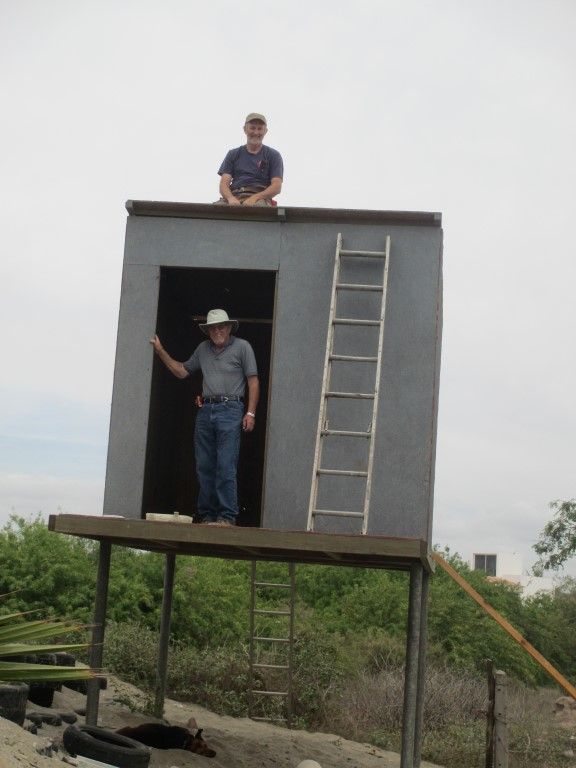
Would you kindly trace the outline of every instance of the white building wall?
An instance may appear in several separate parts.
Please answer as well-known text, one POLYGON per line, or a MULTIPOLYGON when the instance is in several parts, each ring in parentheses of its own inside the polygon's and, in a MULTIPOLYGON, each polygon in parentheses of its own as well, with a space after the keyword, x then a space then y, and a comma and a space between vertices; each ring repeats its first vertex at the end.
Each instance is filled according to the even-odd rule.
POLYGON ((522 556, 518 553, 500 552, 486 550, 472 554, 470 561, 470 568, 475 569, 475 559, 476 555, 496 555, 496 578, 504 580, 513 584, 517 584, 521 587, 523 597, 530 597, 542 591, 549 592, 554 589, 554 581, 552 577, 538 577, 531 575, 525 575, 523 572, 522 556))
POLYGON ((520 554, 516 553, 497 553, 496 570, 496 574, 497 578, 504 579, 515 583, 520 582, 522 575, 522 558, 520 554))
POLYGON ((552 577, 523 576, 520 582, 522 590, 522 596, 526 598, 533 596, 539 592, 551 592, 554 588, 554 581, 552 577))

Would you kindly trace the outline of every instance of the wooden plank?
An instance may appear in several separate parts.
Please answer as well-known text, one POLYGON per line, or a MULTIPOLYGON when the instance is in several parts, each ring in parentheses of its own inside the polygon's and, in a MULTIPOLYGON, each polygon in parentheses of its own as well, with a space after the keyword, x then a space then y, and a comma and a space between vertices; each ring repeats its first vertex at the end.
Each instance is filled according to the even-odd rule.
POLYGON ((487 716, 486 727, 486 745, 485 768, 494 768, 494 705, 495 689, 494 664, 492 660, 487 660, 488 703, 486 715, 487 716))
POLYGON ((508 768, 509 763, 508 758, 509 755, 508 744, 506 686, 507 684, 505 672, 498 670, 495 673, 494 704, 494 768, 508 768))
POLYGON ((455 582, 490 616, 545 670, 550 677, 567 692, 570 696, 576 700, 576 688, 544 657, 493 607, 439 554, 435 552, 431 556, 455 582))
POLYGON ((49 519, 49 530, 61 533, 99 540, 107 540, 115 544, 153 551, 243 559, 253 558, 283 561, 329 563, 407 570, 412 562, 419 561, 430 571, 426 542, 420 539, 396 538, 355 534, 334 534, 300 531, 285 531, 257 528, 192 525, 115 517, 75 515, 52 515, 49 519))
POLYGON ((147 216, 210 219, 228 219, 250 221, 256 220, 271 221, 306 222, 340 223, 345 222, 357 223, 364 222, 380 224, 394 224, 424 226, 439 228, 442 224, 442 214, 437 212, 403 211, 384 211, 368 209, 342 209, 307 207, 261 207, 215 206, 213 204, 158 201, 127 200, 125 206, 130 216, 147 216))

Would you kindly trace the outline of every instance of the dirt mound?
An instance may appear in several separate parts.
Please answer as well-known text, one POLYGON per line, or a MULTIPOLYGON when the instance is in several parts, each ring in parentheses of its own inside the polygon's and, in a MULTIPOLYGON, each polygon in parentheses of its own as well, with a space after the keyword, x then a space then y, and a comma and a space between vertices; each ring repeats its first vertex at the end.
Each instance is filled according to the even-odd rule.
MULTIPOLYGON (((317 761, 323 768, 398 768, 401 763, 397 754, 347 740, 331 734, 289 730, 265 723, 255 722, 249 719, 220 716, 195 705, 166 700, 165 717, 171 724, 185 724, 192 716, 196 719, 206 741, 217 753, 215 758, 209 759, 179 750, 153 750, 150 768, 170 768, 176 765, 180 768, 197 767, 204 761, 207 768, 294 768, 305 759, 317 761)), ((14 724, 0 718, 0 768, 62 768, 63 747, 51 757, 42 756, 35 750, 51 740, 60 746, 65 723, 60 726, 44 724, 35 736, 14 724)), ((146 697, 140 690, 111 676, 107 690, 101 692, 98 725, 114 729, 155 720, 149 716, 141 714, 146 704, 146 697)), ((65 688, 55 694, 52 712, 72 712, 85 705, 85 696, 65 688)), ((439 768, 430 763, 423 762, 421 768, 439 768)), ((29 711, 38 711, 38 707, 30 703, 29 711)))

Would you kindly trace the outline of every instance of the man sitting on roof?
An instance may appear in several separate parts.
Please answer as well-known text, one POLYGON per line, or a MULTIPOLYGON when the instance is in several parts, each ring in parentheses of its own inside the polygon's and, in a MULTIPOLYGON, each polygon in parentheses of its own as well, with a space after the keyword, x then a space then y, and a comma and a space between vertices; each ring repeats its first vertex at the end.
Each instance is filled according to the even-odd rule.
POLYGON ((219 188, 221 197, 217 204, 258 206, 275 205, 273 198, 280 193, 283 179, 283 161, 280 152, 262 144, 267 131, 267 120, 262 114, 250 113, 246 118, 243 130, 247 138, 246 144, 231 150, 227 154, 218 172, 221 177, 219 188))

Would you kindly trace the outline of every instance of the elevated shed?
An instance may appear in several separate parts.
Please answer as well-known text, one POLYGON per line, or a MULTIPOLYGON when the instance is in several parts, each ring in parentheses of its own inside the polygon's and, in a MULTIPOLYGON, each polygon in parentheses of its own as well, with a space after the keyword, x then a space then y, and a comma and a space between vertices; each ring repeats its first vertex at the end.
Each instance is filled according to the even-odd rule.
MULTIPOLYGON (((398 569, 410 572, 410 586, 401 768, 412 768, 420 763, 428 578, 431 568, 430 552, 442 313, 442 235, 440 214, 307 208, 238 208, 200 204, 129 201, 103 517, 64 515, 50 517, 50 530, 100 541, 100 552, 91 665, 101 666, 111 546, 118 545, 165 553, 166 569, 158 674, 157 715, 162 713, 175 558, 177 554, 398 569), (185 361, 203 338, 197 324, 216 306, 240 321, 239 335, 250 341, 256 353, 262 390, 256 430, 243 438, 239 470, 240 515, 238 528, 221 528, 146 520, 147 512, 194 515, 197 491, 193 450, 195 399, 201 390, 199 377, 176 380, 155 357, 148 340, 157 332, 172 357, 185 361), (319 429, 339 433, 364 429, 373 444, 372 487, 364 520, 323 514, 310 525, 310 501, 319 429), (362 398, 334 397, 327 408, 325 424, 319 422, 326 367, 336 248, 339 237, 344 249, 354 252, 386 252, 383 278, 383 260, 360 258, 343 267, 342 282, 363 285, 385 284, 385 307, 379 370, 373 361, 353 366, 349 357, 374 358, 374 327, 359 321, 378 316, 379 300, 368 290, 343 291, 338 312, 352 321, 334 330, 333 385, 341 393, 376 391, 377 417, 375 425, 362 398)), ((333 510, 358 508, 364 492, 356 471, 366 463, 366 441, 337 433, 324 447, 322 461, 332 482, 318 481, 319 506, 333 510), (353 478, 339 477, 339 466, 353 478)), ((89 689, 86 721, 96 723, 99 689, 95 683, 89 689)))

